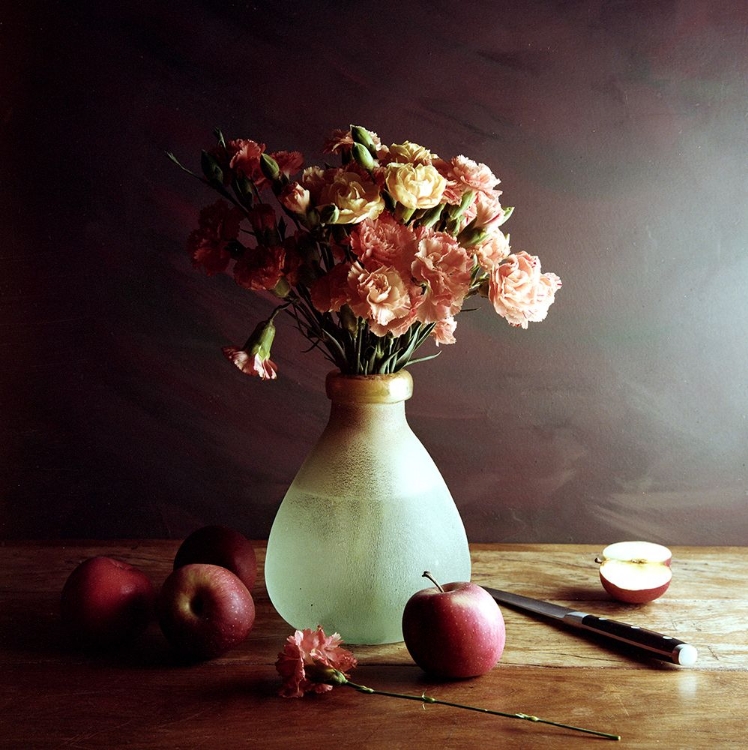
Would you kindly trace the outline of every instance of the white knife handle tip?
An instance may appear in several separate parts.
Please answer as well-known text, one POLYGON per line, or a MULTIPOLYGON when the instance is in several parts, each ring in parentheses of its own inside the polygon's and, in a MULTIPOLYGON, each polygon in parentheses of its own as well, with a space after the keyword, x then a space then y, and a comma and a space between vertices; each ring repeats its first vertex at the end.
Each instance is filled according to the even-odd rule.
POLYGON ((691 666, 696 663, 698 656, 698 652, 696 648, 689 644, 680 644, 674 649, 673 658, 676 663, 682 666, 691 666))

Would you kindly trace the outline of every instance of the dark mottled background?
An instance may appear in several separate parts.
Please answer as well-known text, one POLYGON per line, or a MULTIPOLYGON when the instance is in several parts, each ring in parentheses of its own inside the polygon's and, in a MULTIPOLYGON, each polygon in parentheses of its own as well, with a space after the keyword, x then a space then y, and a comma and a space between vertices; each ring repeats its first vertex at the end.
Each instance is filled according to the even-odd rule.
POLYGON ((486 306, 458 318, 457 343, 436 360, 413 368, 417 391, 408 406, 409 419, 448 480, 472 541, 608 542, 632 536, 671 543, 744 544, 748 541, 747 241, 748 237, 748 5, 742 0, 576 0, 421 2, 58 2, 25 1, 0 10, 1 232, 0 533, 6 538, 181 536, 200 523, 225 522, 254 537, 266 537, 275 509, 328 414, 323 382, 328 366, 287 322, 281 325, 274 352, 281 378, 269 384, 245 377, 223 360, 221 345, 241 343, 272 302, 239 289, 229 277, 210 279, 192 268, 184 247, 198 210, 213 197, 165 159, 167 148, 194 167, 214 128, 317 158, 328 131, 354 123, 374 129, 387 144, 411 139, 446 157, 461 153, 490 165, 503 181, 503 203, 518 207, 508 226, 514 250, 528 250, 565 281, 547 320, 524 331, 511 329, 486 306))

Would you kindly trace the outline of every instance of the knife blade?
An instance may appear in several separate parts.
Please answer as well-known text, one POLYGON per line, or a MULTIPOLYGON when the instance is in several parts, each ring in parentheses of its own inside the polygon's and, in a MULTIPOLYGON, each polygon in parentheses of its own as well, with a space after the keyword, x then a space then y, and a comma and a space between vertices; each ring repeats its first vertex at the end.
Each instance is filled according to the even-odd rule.
POLYGON ((694 646, 669 636, 636 626, 544 601, 488 587, 483 587, 497 602, 558 620, 571 627, 597 634, 642 650, 649 655, 683 666, 692 666, 697 661, 698 651, 694 646))

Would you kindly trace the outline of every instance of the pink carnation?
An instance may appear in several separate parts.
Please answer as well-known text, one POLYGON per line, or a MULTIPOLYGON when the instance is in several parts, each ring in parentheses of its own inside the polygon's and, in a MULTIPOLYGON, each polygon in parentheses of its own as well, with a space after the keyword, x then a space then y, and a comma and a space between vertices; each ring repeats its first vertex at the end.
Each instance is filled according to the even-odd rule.
POLYGON ((261 144, 249 139, 238 139, 229 142, 228 147, 230 153, 234 152, 230 162, 231 169, 253 181, 259 189, 266 181, 261 169, 260 162, 260 155, 265 152, 265 144, 261 144))
POLYGON ((349 305, 356 316, 366 319, 372 332, 380 337, 390 333, 394 336, 402 335, 411 325, 415 317, 415 308, 413 296, 417 291, 411 284, 407 283, 394 267, 382 266, 374 270, 368 270, 357 262, 351 266, 348 276, 350 295, 349 305))
POLYGON ((503 317, 513 326, 527 328, 529 322, 539 322, 545 319, 549 307, 554 301, 555 293, 561 286, 561 280, 553 273, 541 274, 540 259, 523 252, 508 256, 507 261, 495 267, 489 277, 489 286, 488 295, 497 313, 503 317))
POLYGON ((478 263, 485 271, 489 272, 500 262, 508 257, 511 251, 509 237, 498 230, 486 240, 478 245, 472 248, 478 263))
POLYGON ((491 171, 487 165, 476 162, 464 156, 460 155, 451 160, 451 170, 453 178, 458 182, 470 189, 486 193, 490 193, 495 190, 500 181, 491 171))
POLYGON ((392 266, 402 273, 408 273, 417 248, 415 233, 410 227, 399 222, 390 213, 383 213, 376 219, 366 219, 355 227, 350 236, 351 248, 356 254, 364 268, 376 268, 382 266, 392 266))
POLYGON ((418 250, 412 264, 412 277, 424 287, 423 295, 418 308, 417 317, 423 322, 434 322, 442 320, 459 312, 470 287, 472 264, 472 259, 467 252, 451 235, 426 229, 418 229, 418 250))
POLYGON ((304 163, 304 158, 300 151, 277 151, 270 154, 277 163, 281 173, 287 177, 289 177, 301 171, 304 163))
POLYGON ((331 670, 337 670, 345 675, 356 666, 357 662, 352 653, 341 646, 342 641, 340 635, 336 633, 327 637, 322 628, 318 627, 315 631, 310 629, 298 630, 287 638, 284 648, 279 654, 275 665, 278 672, 283 679, 283 685, 279 692, 280 696, 299 698, 309 692, 322 693, 332 690, 332 685, 321 682, 314 678, 331 674, 331 670))
POLYGON ((277 366, 268 357, 263 357, 261 353, 251 353, 243 349, 233 347, 224 347, 222 350, 227 359, 233 363, 237 368, 245 374, 257 376, 264 380, 273 379, 277 379, 277 366))
POLYGON ((202 209, 199 218, 199 228, 193 231, 188 238, 188 248, 194 265, 204 267, 208 275, 214 275, 226 270, 231 257, 228 247, 229 243, 237 239, 243 214, 239 209, 229 205, 226 201, 220 199, 214 203, 202 209))
POLYGON ((436 323, 431 334, 434 339, 437 346, 442 345, 454 344, 456 340, 454 336, 454 332, 457 324, 455 318, 450 316, 436 323))

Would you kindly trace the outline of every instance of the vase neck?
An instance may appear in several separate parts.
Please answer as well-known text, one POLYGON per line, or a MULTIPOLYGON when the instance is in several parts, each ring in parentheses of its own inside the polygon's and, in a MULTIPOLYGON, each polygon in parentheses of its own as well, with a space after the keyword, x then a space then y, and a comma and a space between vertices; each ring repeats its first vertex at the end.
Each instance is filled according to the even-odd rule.
POLYGON ((356 376, 343 375, 337 371, 328 374, 326 382, 326 393, 334 405, 345 404, 363 406, 367 404, 395 404, 403 402, 411 397, 413 390, 413 381, 410 373, 404 369, 392 374, 356 376))

